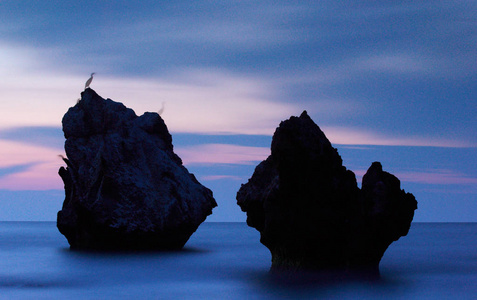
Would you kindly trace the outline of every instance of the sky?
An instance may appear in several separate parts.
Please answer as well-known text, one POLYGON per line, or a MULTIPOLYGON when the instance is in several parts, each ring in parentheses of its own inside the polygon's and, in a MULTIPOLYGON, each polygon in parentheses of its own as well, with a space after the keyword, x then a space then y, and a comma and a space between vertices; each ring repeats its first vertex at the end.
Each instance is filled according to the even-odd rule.
POLYGON ((414 194, 418 202, 414 222, 477 222, 477 1, 471 1, 115 1, 0 1, 0 209, 0 221, 54 221, 64 199, 63 183, 57 173, 63 163, 57 155, 64 154, 61 120, 69 107, 74 106, 91 72, 97 72, 91 86, 100 96, 124 103, 139 115, 147 111, 157 111, 164 105, 163 117, 173 138, 174 150, 201 183, 211 189, 218 204, 207 221, 245 221, 246 217, 236 204, 236 192, 251 176, 256 165, 268 156, 273 133, 281 121, 306 110, 338 150, 347 168, 355 172, 359 186, 363 175, 373 161, 380 161, 384 169, 400 178, 403 189, 414 194))

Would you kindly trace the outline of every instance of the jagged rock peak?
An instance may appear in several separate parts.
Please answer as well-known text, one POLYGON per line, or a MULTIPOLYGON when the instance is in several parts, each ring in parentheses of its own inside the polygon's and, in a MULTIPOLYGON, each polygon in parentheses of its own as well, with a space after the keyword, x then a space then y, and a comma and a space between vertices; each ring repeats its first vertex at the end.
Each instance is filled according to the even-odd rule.
POLYGON ((292 116, 289 120, 282 121, 276 130, 273 137, 271 146, 272 156, 287 158, 291 156, 302 160, 307 159, 316 160, 318 155, 332 156, 329 159, 336 160, 340 165, 342 161, 336 149, 332 147, 330 142, 319 127, 309 116, 305 110, 299 117, 292 116))

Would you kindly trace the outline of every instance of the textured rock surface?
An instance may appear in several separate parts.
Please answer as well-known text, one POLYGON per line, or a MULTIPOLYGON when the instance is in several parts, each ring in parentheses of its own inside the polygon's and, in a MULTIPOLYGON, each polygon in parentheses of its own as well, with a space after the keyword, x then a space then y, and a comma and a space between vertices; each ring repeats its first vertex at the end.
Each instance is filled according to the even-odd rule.
POLYGON ((72 248, 111 249, 181 249, 191 235, 212 211, 216 204, 211 191, 199 183, 193 175, 189 173, 178 156, 173 153, 172 139, 162 118, 156 113, 146 113, 139 117, 133 111, 122 104, 100 97, 93 90, 88 88, 82 94, 82 99, 64 115, 62 122, 66 140, 65 145, 67 168, 61 167, 59 173, 64 182, 66 195, 62 210, 58 212, 57 225, 60 232, 64 234, 72 248))
POLYGON ((270 156, 258 165, 249 181, 241 187, 237 194, 237 203, 247 214, 247 224, 261 232, 261 241, 272 253, 272 270, 340 270, 344 271, 365 270, 378 275, 379 260, 390 243, 407 234, 417 205, 415 198, 401 190, 399 180, 391 174, 382 171, 381 163, 374 162, 363 178, 362 191, 358 188, 354 173, 346 169, 342 164, 342 159, 323 133, 305 112, 299 117, 293 117, 281 123, 273 137, 270 156))

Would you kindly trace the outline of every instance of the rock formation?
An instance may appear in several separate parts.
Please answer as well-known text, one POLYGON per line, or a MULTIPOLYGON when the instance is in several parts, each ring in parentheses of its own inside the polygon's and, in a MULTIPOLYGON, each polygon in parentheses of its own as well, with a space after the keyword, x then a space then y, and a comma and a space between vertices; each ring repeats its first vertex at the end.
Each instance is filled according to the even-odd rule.
POLYGON ((199 183, 194 176, 182 165, 182 161, 173 151, 172 139, 162 118, 156 113, 146 113, 139 117, 133 111, 122 104, 99 97, 93 89, 87 88, 82 94, 81 100, 65 114, 62 121, 64 134, 66 139, 65 146, 67 168, 61 167, 59 173, 65 184, 65 199, 62 210, 58 212, 57 225, 59 230, 67 239, 72 248, 91 249, 181 249, 189 238, 212 211, 216 204, 211 191, 199 183))
POLYGON ((261 232, 261 242, 270 250, 272 257, 272 270, 325 270, 352 273, 356 271, 365 271, 372 275, 379 274, 378 266, 384 252, 392 242, 407 234, 417 205, 414 196, 400 189, 400 182, 395 176, 383 171, 380 162, 373 163, 363 178, 362 190, 358 188, 354 173, 343 166, 341 157, 320 129, 304 111, 300 117, 293 117, 281 123, 274 134, 271 146, 271 155, 257 166, 252 176, 246 184, 242 185, 237 194, 237 203, 247 215, 247 224, 261 232))

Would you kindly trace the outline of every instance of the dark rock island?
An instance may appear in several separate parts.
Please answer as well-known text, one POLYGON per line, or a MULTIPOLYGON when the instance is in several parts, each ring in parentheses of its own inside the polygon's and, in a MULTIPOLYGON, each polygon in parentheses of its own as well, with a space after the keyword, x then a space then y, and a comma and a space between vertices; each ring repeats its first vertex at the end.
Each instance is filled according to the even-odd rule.
POLYGON ((65 199, 62 210, 58 212, 57 225, 59 230, 67 239, 72 248, 89 249, 181 249, 189 238, 212 211, 216 204, 211 191, 199 183, 194 176, 182 165, 182 161, 173 151, 172 139, 162 118, 156 113, 146 113, 139 117, 123 104, 99 97, 93 89, 87 88, 82 94, 81 100, 65 114, 62 121, 64 134, 66 139, 65 146, 67 168, 61 167, 59 173, 65 184, 65 199))
POLYGON ((337 271, 344 274, 366 273, 375 276, 379 276, 379 263, 385 251, 390 244, 408 233, 417 203, 414 196, 401 190, 399 180, 394 176, 384 171, 379 162, 374 162, 364 176, 361 190, 357 185, 355 174, 343 166, 341 157, 320 129, 304 111, 300 117, 293 117, 281 123, 274 134, 271 146, 271 155, 257 166, 254 173, 247 183, 241 186, 237 194, 237 203, 247 215, 247 224, 261 232, 261 242, 270 250, 272 257, 272 271, 337 271))

